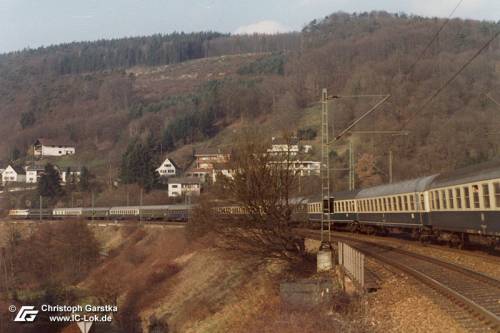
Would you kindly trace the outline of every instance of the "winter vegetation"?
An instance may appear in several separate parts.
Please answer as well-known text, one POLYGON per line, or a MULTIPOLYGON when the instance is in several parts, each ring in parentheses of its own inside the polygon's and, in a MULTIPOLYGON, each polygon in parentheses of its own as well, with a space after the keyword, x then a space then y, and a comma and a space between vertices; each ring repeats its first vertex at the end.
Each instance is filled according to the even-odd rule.
MULTIPOLYGON (((388 150, 394 153, 394 179, 402 179, 486 161, 498 155, 498 107, 490 97, 498 99, 499 74, 498 39, 488 46, 478 58, 425 108, 420 108, 428 97, 464 64, 466 60, 498 30, 497 23, 452 19, 435 42, 423 53, 427 43, 443 22, 439 19, 381 12, 355 14, 337 13, 307 25, 302 32, 289 34, 232 36, 214 33, 176 34, 68 44, 0 55, 0 112, 5 120, 0 127, 6 138, 0 144, 0 155, 4 161, 29 159, 29 146, 35 137, 67 138, 77 143, 85 163, 97 175, 111 164, 113 178, 120 178, 119 170, 131 151, 130 142, 142 142, 158 160, 160 152, 182 153, 183 149, 201 144, 230 141, 229 128, 239 127, 246 122, 258 121, 270 136, 283 128, 297 131, 301 138, 315 140, 319 131, 316 103, 322 87, 327 87, 332 94, 391 94, 391 99, 370 120, 359 125, 358 130, 408 131, 404 136, 354 134, 349 138, 354 145, 356 159, 364 171, 356 176, 358 185, 388 181, 388 150)), ((340 130, 377 101, 367 99, 345 99, 332 102, 336 131, 340 130)), ((345 166, 347 162, 346 140, 333 150, 334 164, 345 166)), ((339 190, 347 186, 347 175, 339 171, 339 190)), ((125 182, 147 183, 134 176, 124 175, 125 182)))

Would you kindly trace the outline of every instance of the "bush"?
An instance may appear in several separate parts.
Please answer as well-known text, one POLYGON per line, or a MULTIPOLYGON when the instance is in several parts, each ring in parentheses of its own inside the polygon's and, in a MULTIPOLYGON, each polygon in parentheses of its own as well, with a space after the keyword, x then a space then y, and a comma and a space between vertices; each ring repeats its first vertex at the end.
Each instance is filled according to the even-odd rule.
POLYGON ((249 64, 242 67, 238 70, 238 74, 243 75, 269 74, 285 75, 284 74, 285 57, 281 54, 274 54, 267 57, 261 58, 249 64))
POLYGON ((297 135, 300 140, 313 140, 316 138, 317 134, 317 133, 316 129, 310 128, 303 128, 298 130, 297 135))

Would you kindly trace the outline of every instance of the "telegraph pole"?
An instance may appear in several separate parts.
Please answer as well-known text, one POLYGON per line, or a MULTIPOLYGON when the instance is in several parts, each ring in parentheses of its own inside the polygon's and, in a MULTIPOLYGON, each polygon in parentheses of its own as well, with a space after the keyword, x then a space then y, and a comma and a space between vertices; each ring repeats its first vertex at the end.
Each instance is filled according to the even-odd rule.
POLYGON ((354 157, 353 146, 352 141, 349 141, 349 190, 352 191, 355 189, 355 181, 354 162, 354 157))
POLYGON ((322 118, 321 129, 321 166, 320 170, 321 176, 321 185, 322 191, 323 209, 321 217, 321 237, 322 247, 327 246, 331 247, 330 243, 331 241, 331 236, 330 199, 330 178, 329 155, 329 132, 328 109, 328 97, 327 90, 326 88, 322 90, 322 113, 321 120, 322 118), (325 243, 324 230, 325 222, 328 227, 328 244, 325 243))
POLYGON ((389 183, 392 183, 393 181, 393 153, 391 149, 389 152, 389 183))
POLYGON ((324 271, 329 271, 333 268, 331 238, 331 214, 333 211, 332 207, 330 188, 329 146, 330 148, 329 133, 328 104, 328 100, 341 98, 380 97, 384 97, 370 109, 348 126, 336 136, 333 131, 334 126, 332 121, 332 143, 339 140, 361 121, 381 106, 384 102, 390 98, 390 95, 361 95, 341 96, 339 95, 329 96, 325 87, 322 91, 321 104, 321 164, 320 168, 322 201, 321 224, 321 244, 317 256, 317 269, 319 272, 324 271), (328 240, 324 235, 324 227, 326 223, 328 226, 328 240))
POLYGON ((142 213, 143 197, 143 190, 141 187, 140 196, 140 200, 139 215, 139 219, 141 225, 142 223, 142 213))
POLYGON ((40 204, 39 217, 39 221, 42 222, 42 209, 43 205, 42 201, 43 199, 42 195, 40 195, 40 204))
POLYGON ((329 149, 330 145, 329 138, 328 105, 328 98, 327 89, 323 89, 321 102, 322 106, 321 111, 321 163, 320 167, 321 187, 322 198, 321 217, 321 242, 319 250, 317 254, 317 271, 320 272, 329 271, 333 268, 333 264, 331 240, 331 219, 330 182, 329 149), (325 237, 324 232, 325 223, 328 225, 328 238, 325 237))
POLYGON ((92 207, 91 216, 91 221, 93 224, 94 220, 94 193, 92 190, 91 195, 91 203, 92 207))

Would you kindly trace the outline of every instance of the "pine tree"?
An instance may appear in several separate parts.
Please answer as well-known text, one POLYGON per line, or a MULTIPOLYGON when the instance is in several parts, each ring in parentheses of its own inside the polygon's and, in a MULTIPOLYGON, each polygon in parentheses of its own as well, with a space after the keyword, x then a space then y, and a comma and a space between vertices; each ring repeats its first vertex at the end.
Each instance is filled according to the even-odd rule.
POLYGON ((48 163, 45 167, 43 176, 42 175, 38 184, 38 191, 41 196, 49 198, 54 199, 62 195, 63 191, 61 186, 61 182, 60 175, 58 171, 52 164, 48 163))
POLYGON ((156 157, 155 150, 156 152, 154 140, 148 138, 146 145, 136 139, 130 143, 122 158, 120 177, 121 175, 121 181, 126 184, 137 183, 147 191, 150 191, 158 182, 158 175, 156 171, 157 158, 156 157))

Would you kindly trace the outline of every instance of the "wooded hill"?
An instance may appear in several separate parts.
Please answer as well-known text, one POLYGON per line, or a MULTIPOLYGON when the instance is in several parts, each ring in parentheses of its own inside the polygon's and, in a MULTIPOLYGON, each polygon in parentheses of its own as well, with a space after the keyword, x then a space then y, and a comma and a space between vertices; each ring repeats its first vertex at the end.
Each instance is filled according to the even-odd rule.
MULTIPOLYGON (((319 132, 318 100, 323 86, 335 95, 391 94, 391 99, 379 110, 355 129, 359 131, 408 131, 407 135, 355 134, 351 136, 357 161, 358 185, 367 185, 387 180, 387 158, 389 150, 393 151, 395 180, 446 170, 495 158, 499 154, 500 108, 487 96, 500 101, 500 39, 495 40, 450 84, 429 104, 423 104, 500 29, 500 24, 460 19, 451 20, 431 45, 425 48, 445 21, 441 19, 373 12, 360 14, 337 13, 309 24, 299 33, 270 36, 231 36, 212 32, 164 35, 67 44, 0 55, 0 132, 4 135, 0 145, 0 158, 7 162, 11 157, 25 158, 30 143, 37 137, 71 140, 77 144, 77 161, 97 170, 113 166, 116 174, 127 145, 135 139, 151 143, 156 153, 171 151, 182 159, 197 145, 229 144, 244 126, 256 122, 267 140, 285 130, 299 130, 303 133, 319 132)), ((376 98, 348 98, 333 101, 331 105, 335 131, 339 131, 377 102, 376 98)), ((347 164, 346 139, 333 148, 334 167, 347 164)), ((345 188, 343 180, 336 186, 345 188)))

